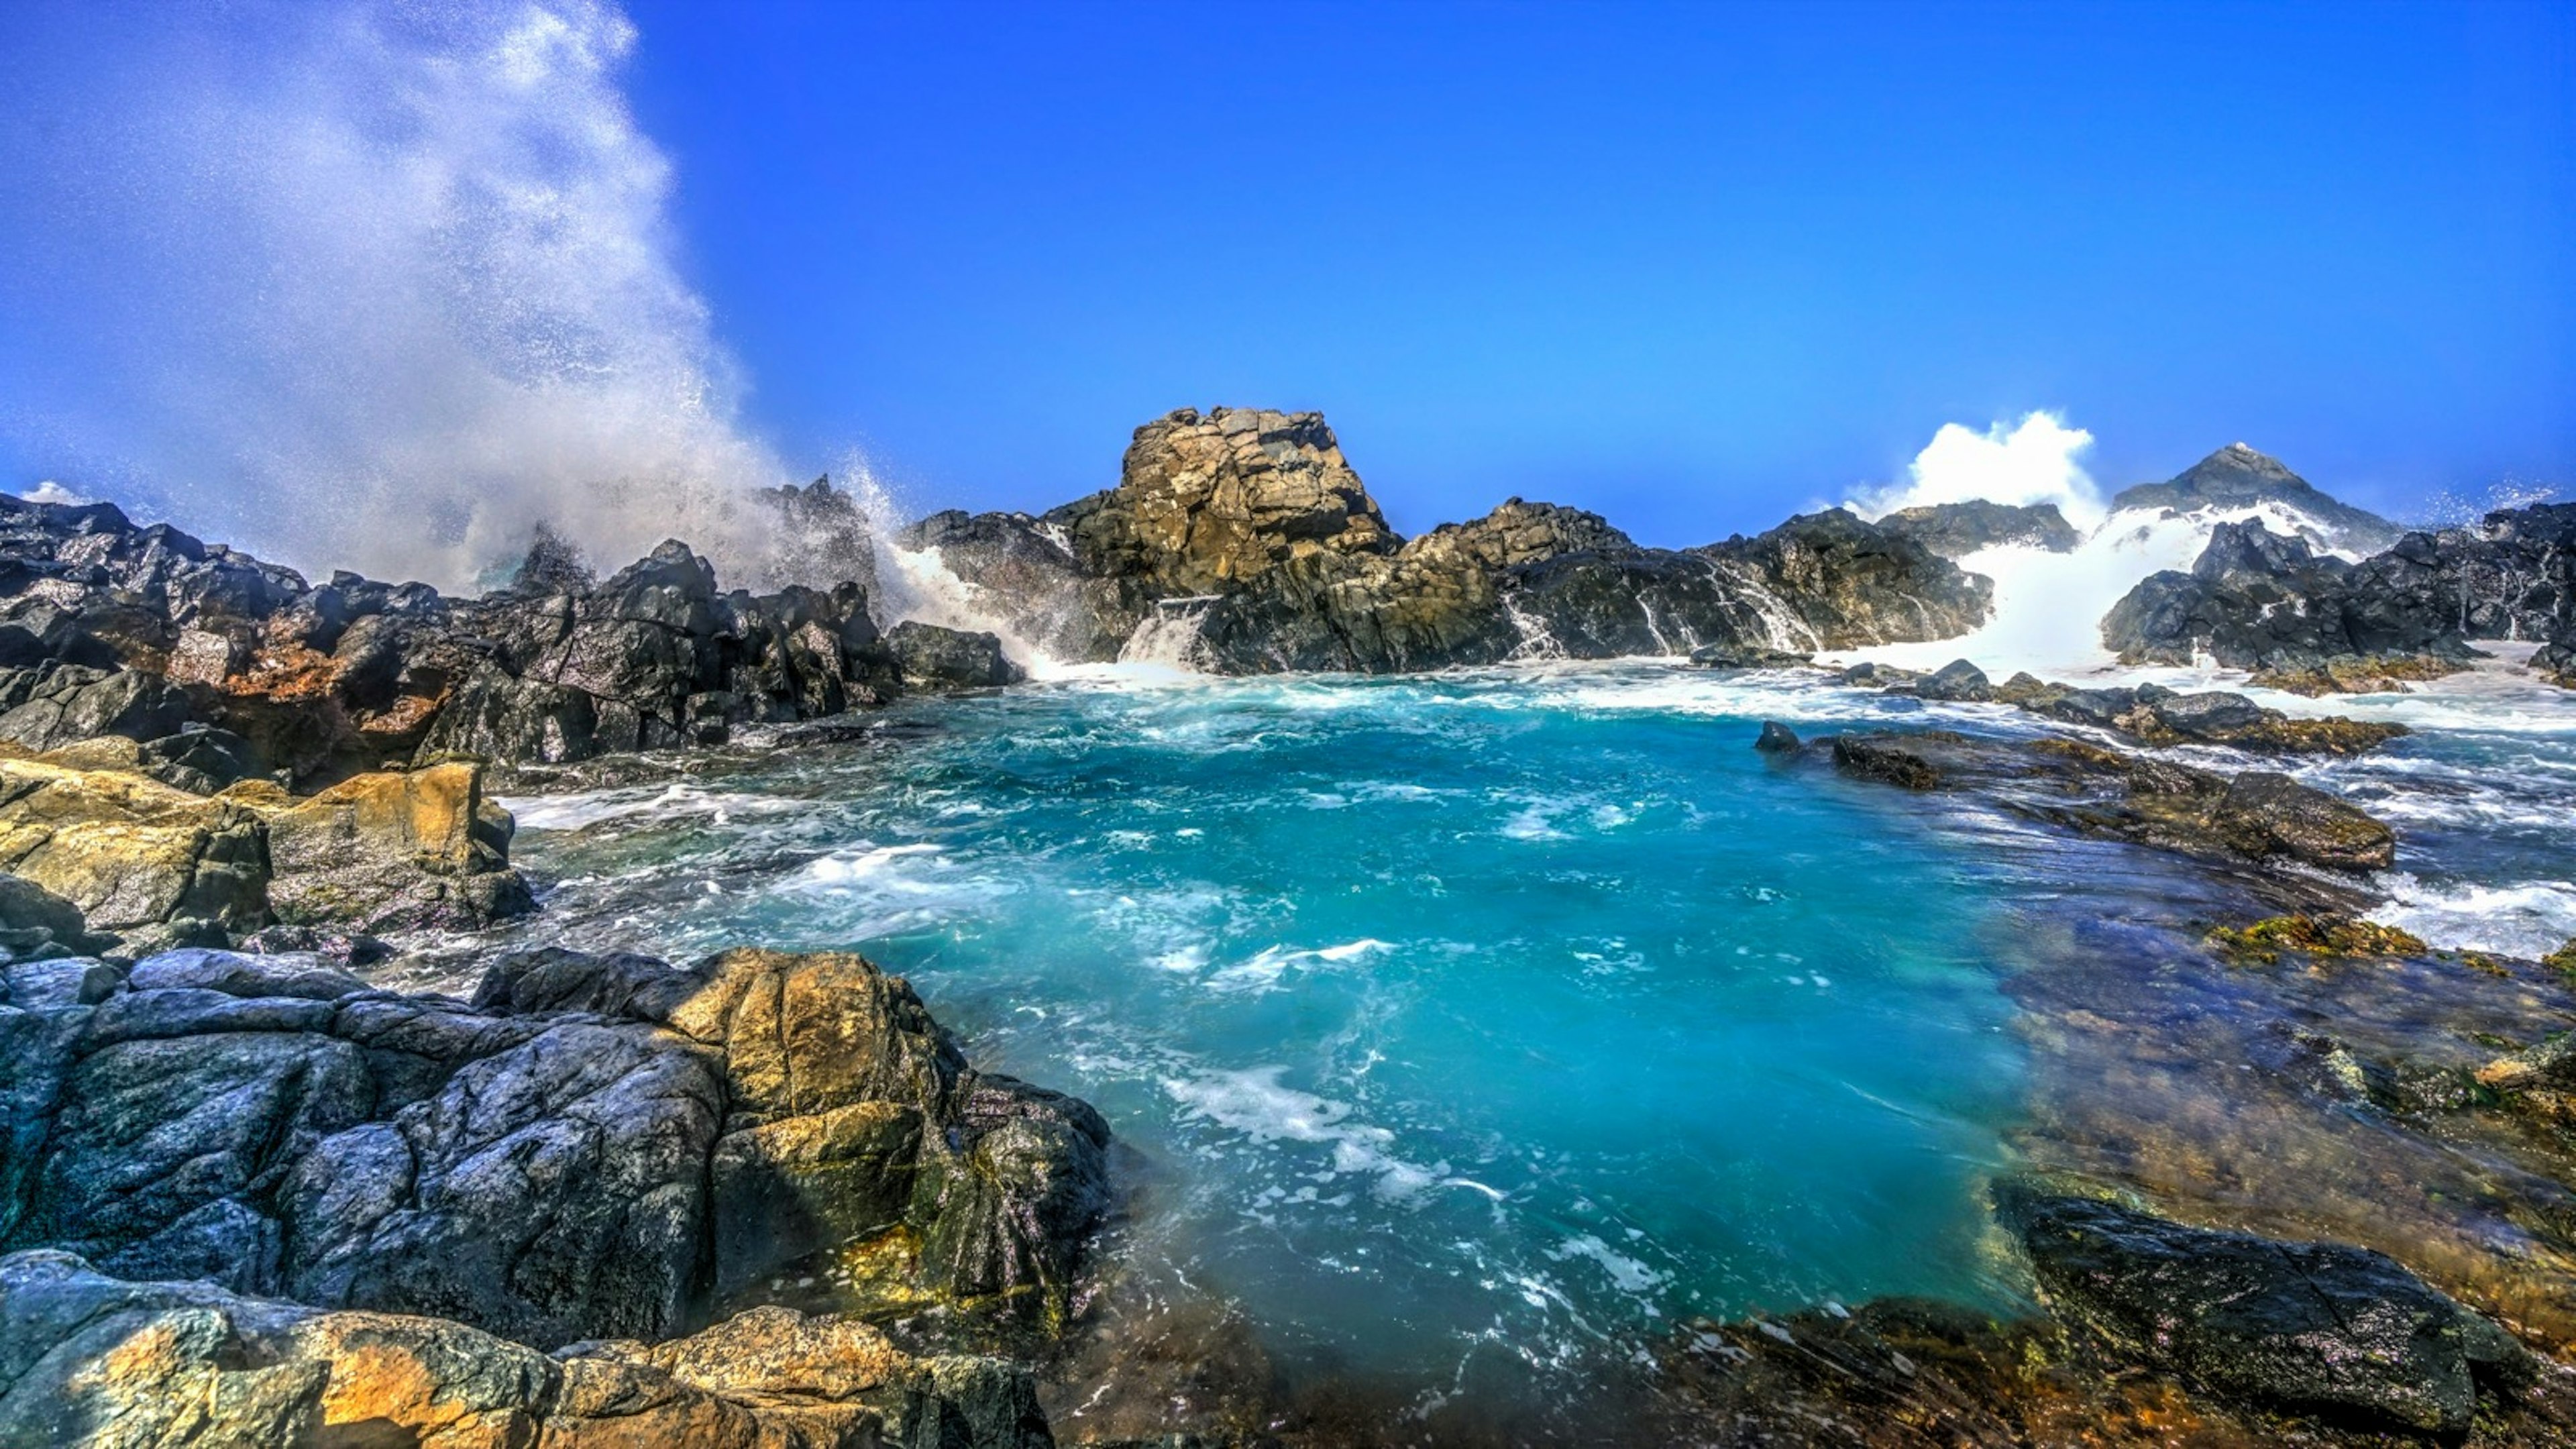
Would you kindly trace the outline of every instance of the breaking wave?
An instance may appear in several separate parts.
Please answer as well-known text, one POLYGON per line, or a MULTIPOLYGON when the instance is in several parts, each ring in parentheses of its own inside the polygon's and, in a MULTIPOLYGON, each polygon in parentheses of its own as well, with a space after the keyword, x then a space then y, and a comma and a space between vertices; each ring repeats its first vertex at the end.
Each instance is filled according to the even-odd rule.
POLYGON ((285 561, 465 587, 514 562, 541 520, 611 567, 677 535, 711 553, 732 578, 758 581, 766 554, 745 489, 787 481, 781 460, 736 423, 740 370, 716 339, 707 303, 682 274, 668 210, 673 171, 632 115, 619 81, 637 32, 615 5, 593 0, 473 0, 435 6, 376 0, 347 6, 122 7, 89 39, 82 87, 54 91, 73 112, 0 169, 13 215, 54 217, 44 236, 4 245, 28 298, 45 298, 38 331, 55 373, 37 379, 29 434, 64 439, 66 486, 118 495, 285 561))

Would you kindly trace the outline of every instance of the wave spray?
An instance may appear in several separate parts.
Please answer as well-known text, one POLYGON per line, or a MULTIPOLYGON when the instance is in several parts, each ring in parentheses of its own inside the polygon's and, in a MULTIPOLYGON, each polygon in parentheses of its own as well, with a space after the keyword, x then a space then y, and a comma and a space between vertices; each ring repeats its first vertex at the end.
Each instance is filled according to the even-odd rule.
POLYGON ((52 218, 44 234, 9 246, 24 292, 60 375, 34 378, 27 427, 90 469, 66 475, 80 493, 107 492, 308 569, 342 566, 459 589, 493 581, 544 522, 611 569, 674 536, 712 554, 729 584, 765 582, 764 515, 745 493, 789 480, 781 461, 736 424, 739 371, 715 338, 707 304, 680 273, 669 215, 671 165, 637 126, 618 81, 637 34, 617 8, 589 0, 369 4, 134 8, 106 27, 96 87, 53 88, 67 115, 11 142, 15 216, 52 218))

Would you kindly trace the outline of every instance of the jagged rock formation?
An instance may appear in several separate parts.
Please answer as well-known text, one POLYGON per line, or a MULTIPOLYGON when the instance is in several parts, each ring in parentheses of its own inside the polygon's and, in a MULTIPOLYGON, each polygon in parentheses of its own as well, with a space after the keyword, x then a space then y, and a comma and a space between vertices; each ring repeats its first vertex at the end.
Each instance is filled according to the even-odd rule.
POLYGON ((773 1273, 817 1255, 866 1250, 879 1292, 895 1303, 1060 1321, 1081 1241, 1106 1206, 1104 1125, 1085 1103, 971 1069, 906 985, 855 956, 731 951, 684 969, 646 958, 549 950, 503 960, 488 975, 474 1003, 390 994, 308 957, 184 951, 149 958, 101 983, 57 970, 0 1011, 0 1095, 11 1147, 0 1183, 0 1242, 11 1248, 58 1247, 128 1280, 204 1277, 242 1294, 447 1319, 538 1347, 601 1337, 661 1339, 687 1330, 773 1273))
POLYGON ((1875 521, 1882 528, 1912 537, 1936 554, 1954 560, 1987 547, 2018 545, 2060 552, 2073 550, 2081 538, 2055 504, 2004 505, 1982 499, 1959 502, 1896 509, 1875 521))
POLYGON ((2469 639, 2552 639, 2576 630, 2576 505, 2560 504, 2493 512, 2477 527, 2408 534, 2386 551, 2356 564, 2312 552, 2303 540, 2280 538, 2254 522, 2220 526, 2190 573, 2159 572, 2138 584, 2103 620, 2104 643, 2130 662, 2186 663, 2199 651, 2230 667, 2312 674, 2318 684, 2333 685, 2339 676, 2369 682, 2420 676, 2473 659, 2469 639))
POLYGON ((2111 501, 2112 509, 2168 509, 2179 512, 2238 509, 2273 503, 2294 511, 2331 531, 2331 536, 2299 530, 2310 543, 2369 554, 2396 544, 2402 530, 2384 518, 2336 500, 2313 487, 2279 461, 2240 442, 2215 451, 2178 476, 2163 483, 2135 485, 2120 492, 2111 501))
MULTIPOLYGON (((719 590, 711 566, 677 541, 598 583, 562 541, 541 535, 511 588, 472 600, 450 600, 419 584, 386 585, 341 572, 322 584, 161 525, 138 528, 112 505, 55 505, 0 497, 0 738, 39 751, 112 734, 171 752, 191 723, 225 732, 233 774, 275 774, 304 789, 386 764, 462 751, 505 761, 569 762, 604 753, 720 741, 733 726, 814 718, 873 703, 901 688, 899 663, 879 638, 862 581, 764 594, 719 590)), ((821 483, 774 501, 821 566, 869 567, 854 505, 821 483)))
POLYGON ((1763 534, 1685 551, 1644 549, 1595 514, 1513 498, 1484 517, 1399 541, 1318 415, 1221 409, 1177 412, 1137 430, 1119 486, 1031 520, 1027 515, 935 515, 904 535, 913 546, 930 547, 1020 634, 1076 659, 1105 660, 1148 640, 1202 667, 1237 673, 1307 670, 1406 671, 1525 658, 1687 653, 1707 645, 1814 649, 1940 637, 1976 627, 1991 604, 1987 581, 1960 571, 1912 537, 1836 510, 1795 519, 1763 534))

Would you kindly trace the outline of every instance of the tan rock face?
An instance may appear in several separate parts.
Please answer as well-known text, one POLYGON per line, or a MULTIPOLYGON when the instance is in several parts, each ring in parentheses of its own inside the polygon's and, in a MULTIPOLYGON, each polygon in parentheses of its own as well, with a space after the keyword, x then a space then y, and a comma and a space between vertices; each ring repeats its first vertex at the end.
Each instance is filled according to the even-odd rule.
POLYGON ((127 1283, 103 1276, 73 1254, 40 1251, 0 1257, 0 1353, 24 1369, 0 1387, 0 1443, 56 1446, 394 1444, 433 1449, 846 1449, 892 1442, 974 1449, 1029 1449, 1051 1442, 1027 1373, 989 1358, 908 1356, 866 1324, 759 1308, 688 1339, 652 1346, 624 1341, 591 1345, 562 1360, 447 1320, 391 1314, 323 1311, 227 1293, 204 1283, 127 1283))
POLYGON ((1204 416, 1187 408, 1139 428, 1124 460, 1119 487, 1064 509, 1077 553, 1104 566, 1098 572, 1150 578, 1167 594, 1207 594, 1258 576, 1281 563, 1322 553, 1353 555, 1392 553, 1399 543, 1320 414, 1220 408, 1204 416))
POLYGON ((182 935, 249 932, 273 919, 385 930, 432 923, 470 925, 521 908, 526 887, 506 865, 510 818, 482 794, 481 767, 462 763, 363 775, 301 801, 266 781, 247 781, 207 798, 137 773, 131 743, 98 739, 35 759, 0 760, 0 866, 78 905, 92 929, 122 934, 170 929, 182 935))
POLYGON ((0 761, 0 866, 76 904, 92 929, 123 933, 190 919, 230 930, 254 929, 266 919, 266 834, 256 814, 236 801, 203 798, 126 770, 77 768, 34 760, 0 761))

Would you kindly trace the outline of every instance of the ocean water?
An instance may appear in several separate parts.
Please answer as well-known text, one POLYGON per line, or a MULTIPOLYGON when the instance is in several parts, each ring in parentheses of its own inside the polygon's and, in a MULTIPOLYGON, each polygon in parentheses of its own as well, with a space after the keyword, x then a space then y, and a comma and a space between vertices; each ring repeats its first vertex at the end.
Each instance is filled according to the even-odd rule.
MULTIPOLYGON (((735 943, 858 950, 910 979, 979 1065, 1084 1095, 1116 1128, 1136 1205, 1112 1250, 1137 1277, 1232 1304, 1287 1374, 1366 1366, 1435 1394, 1498 1372, 1577 1372, 1642 1351, 1691 1315, 1738 1316, 1906 1292, 2009 1307, 2026 1287, 1988 1225, 1984 1196, 2023 1110, 2024 1057, 2004 983, 2067 934, 2039 928, 2048 916, 2096 912, 2107 844, 2068 841, 1933 799, 1776 764, 1749 748, 1764 718, 1812 732, 1877 722, 2028 732, 2035 722, 2000 707, 1933 707, 1785 674, 1724 675, 1635 661, 1396 679, 1197 680, 1108 675, 894 708, 874 742, 777 752, 683 784, 517 799, 517 858, 545 883, 536 938, 687 956, 735 943)), ((2480 677, 2445 722, 2378 758, 2307 771, 2395 820, 2410 839, 2404 889, 2490 933, 2510 915, 2469 901, 2467 890, 2566 891, 2565 824, 2576 798, 2576 727, 2541 695, 2480 677)), ((2514 941, 2576 929, 2575 899, 2533 904, 2514 941)), ((2126 865, 2119 889, 2152 896, 2164 864, 2126 865)))

